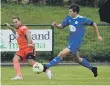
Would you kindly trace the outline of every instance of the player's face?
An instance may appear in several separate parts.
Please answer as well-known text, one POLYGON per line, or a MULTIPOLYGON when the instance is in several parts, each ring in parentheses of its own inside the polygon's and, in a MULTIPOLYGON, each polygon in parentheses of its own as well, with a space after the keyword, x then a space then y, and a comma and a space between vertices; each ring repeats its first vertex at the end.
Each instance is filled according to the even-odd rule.
POLYGON ((69 15, 73 17, 73 18, 76 17, 77 13, 75 12, 71 9, 69 9, 69 15))
POLYGON ((13 19, 14 26, 17 28, 21 25, 21 22, 17 19, 13 19))

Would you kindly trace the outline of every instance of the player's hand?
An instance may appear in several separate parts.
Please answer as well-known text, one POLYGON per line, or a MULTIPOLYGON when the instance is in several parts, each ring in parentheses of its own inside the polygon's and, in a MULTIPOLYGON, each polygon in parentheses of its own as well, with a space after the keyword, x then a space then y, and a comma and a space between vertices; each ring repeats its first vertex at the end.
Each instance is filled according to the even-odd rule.
POLYGON ((29 46, 29 47, 34 49, 35 48, 35 44, 33 43, 27 45, 29 46))
POLYGON ((103 39, 100 35, 96 38, 100 41, 104 40, 103 39))
POLYGON ((54 27, 56 27, 57 26, 55 22, 54 21, 51 25, 54 27))
POLYGON ((5 24, 6 26, 10 28, 11 27, 10 24, 6 23, 5 24))
POLYGON ((60 29, 65 28, 61 25, 63 24, 56 24, 54 21, 51 25, 55 28, 62 28, 60 29))

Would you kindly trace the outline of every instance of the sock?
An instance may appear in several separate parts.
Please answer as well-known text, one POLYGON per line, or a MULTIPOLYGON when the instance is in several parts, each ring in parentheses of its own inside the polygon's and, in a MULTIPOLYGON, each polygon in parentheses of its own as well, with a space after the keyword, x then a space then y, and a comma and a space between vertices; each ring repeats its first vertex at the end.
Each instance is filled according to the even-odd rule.
POLYGON ((14 68, 15 70, 17 75, 21 77, 22 77, 21 69, 20 64, 19 62, 15 61, 13 62, 14 68))
POLYGON ((58 56, 56 57, 51 61, 47 64, 45 65, 48 69, 49 68, 53 66, 62 61, 62 58, 58 56))
POLYGON ((83 58, 81 63, 80 64, 85 67, 90 69, 91 70, 92 69, 92 65, 85 59, 83 58))

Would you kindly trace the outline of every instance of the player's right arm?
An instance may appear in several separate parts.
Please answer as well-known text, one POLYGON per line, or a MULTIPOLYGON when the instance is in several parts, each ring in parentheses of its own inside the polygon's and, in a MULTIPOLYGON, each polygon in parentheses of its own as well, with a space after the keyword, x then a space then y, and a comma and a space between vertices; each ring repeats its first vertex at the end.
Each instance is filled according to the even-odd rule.
POLYGON ((56 24, 54 21, 52 24, 53 27, 57 28, 62 29, 70 24, 69 23, 68 17, 70 16, 68 16, 64 18, 61 24, 56 24))
POLYGON ((16 34, 16 30, 12 27, 11 26, 10 24, 6 23, 5 24, 6 26, 11 29, 11 31, 15 34, 16 34))
POLYGON ((31 34, 28 28, 29 27, 25 27, 23 30, 24 35, 25 34, 28 44, 28 46, 34 49, 35 49, 35 47, 34 43, 33 43, 31 38, 31 34))
POLYGON ((63 25, 61 24, 56 24, 54 21, 52 24, 53 27, 62 29, 63 27, 63 25))

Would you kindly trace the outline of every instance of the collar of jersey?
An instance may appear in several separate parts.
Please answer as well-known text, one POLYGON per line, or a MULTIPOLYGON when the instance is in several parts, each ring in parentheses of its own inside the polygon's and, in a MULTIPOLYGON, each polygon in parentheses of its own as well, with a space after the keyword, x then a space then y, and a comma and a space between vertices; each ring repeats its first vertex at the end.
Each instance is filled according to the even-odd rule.
POLYGON ((21 25, 23 24, 19 25, 17 29, 18 29, 22 26, 24 25, 21 25))
POLYGON ((78 18, 79 16, 78 14, 75 18, 71 17, 74 19, 78 18))

